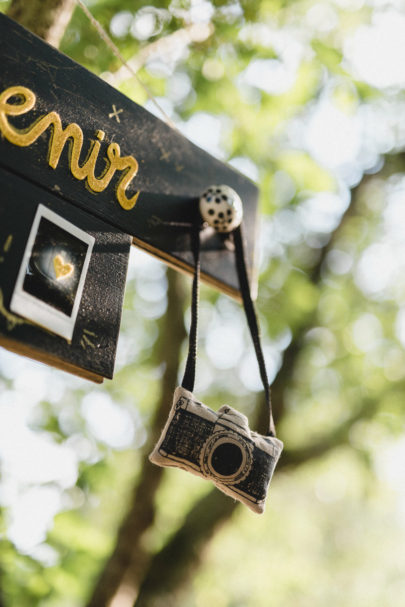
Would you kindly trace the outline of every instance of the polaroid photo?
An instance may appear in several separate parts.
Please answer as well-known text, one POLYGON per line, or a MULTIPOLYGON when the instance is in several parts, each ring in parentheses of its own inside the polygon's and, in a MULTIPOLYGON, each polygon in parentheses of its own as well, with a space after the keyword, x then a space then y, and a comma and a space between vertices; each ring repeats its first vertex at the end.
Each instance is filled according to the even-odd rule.
POLYGON ((79 308, 95 238, 40 203, 32 225, 10 304, 11 311, 43 327, 67 340, 71 341, 79 308))

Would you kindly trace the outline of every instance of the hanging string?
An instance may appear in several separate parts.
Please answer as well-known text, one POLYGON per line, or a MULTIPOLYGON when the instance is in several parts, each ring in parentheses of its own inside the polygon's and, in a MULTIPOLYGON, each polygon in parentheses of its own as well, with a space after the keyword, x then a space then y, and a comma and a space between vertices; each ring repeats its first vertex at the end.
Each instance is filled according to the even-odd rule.
POLYGON ((235 247, 236 266, 245 313, 252 339, 259 367, 260 377, 261 377, 265 393, 265 397, 268 413, 268 436, 276 436, 274 422, 272 412, 271 395, 264 356, 261 343, 260 330, 255 308, 250 292, 250 287, 247 269, 246 259, 245 240, 243 234, 243 222, 233 232, 235 247))
MULTIPOLYGON (((259 331, 254 307, 250 297, 249 283, 246 272, 246 266, 242 233, 238 227, 234 234, 237 256, 237 270, 247 319, 252 336, 261 376, 265 390, 266 401, 269 409, 269 428, 268 435, 275 436, 274 424, 272 414, 270 391, 263 355, 261 348, 259 331)), ((193 228, 193 250, 195 261, 195 271, 193 283, 192 308, 192 325, 190 332, 189 354, 182 386, 191 391, 194 386, 195 374, 197 330, 200 266, 200 241, 199 232, 200 228, 197 223, 193 228)), ((88 9, 82 0, 75 0, 96 30, 100 38, 145 91, 149 99, 161 114, 166 123, 177 131, 176 126, 157 101, 148 87, 144 84, 135 71, 124 58, 119 50, 103 27, 88 9)))
MULTIPOLYGON (((252 339, 259 367, 260 376, 263 384, 268 415, 268 423, 267 436, 276 436, 275 427, 272 412, 271 396, 265 361, 262 349, 259 326, 254 304, 251 297, 250 288, 246 264, 246 256, 242 225, 233 230, 233 237, 235 245, 235 254, 236 266, 245 314, 252 339)), ((191 314, 191 322, 189 334, 189 346, 185 372, 181 386, 192 393, 194 389, 197 352, 197 329, 199 306, 200 258, 200 233, 201 227, 199 219, 195 219, 191 232, 191 247, 194 259, 194 273, 192 289, 191 314)))
POLYGON ((177 130, 176 126, 155 98, 148 86, 144 84, 135 71, 128 63, 122 55, 118 48, 114 43, 111 38, 97 19, 91 13, 82 0, 76 0, 76 2, 85 14, 97 32, 100 38, 128 71, 131 75, 144 90, 150 100, 162 116, 165 122, 173 129, 177 130))
POLYGON ((199 218, 194 221, 191 233, 191 247, 193 252, 194 262, 194 274, 192 286, 191 317, 191 322, 189 334, 189 347, 185 371, 182 384, 185 389, 192 392, 194 388, 197 353, 197 330, 199 306, 200 272, 200 231, 201 227, 199 218))

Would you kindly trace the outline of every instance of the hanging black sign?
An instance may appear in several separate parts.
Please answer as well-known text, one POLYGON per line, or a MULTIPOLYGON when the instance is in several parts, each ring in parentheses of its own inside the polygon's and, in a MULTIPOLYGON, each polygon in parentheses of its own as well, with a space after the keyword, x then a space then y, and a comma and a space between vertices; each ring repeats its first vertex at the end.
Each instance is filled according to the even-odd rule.
MULTIPOLYGON (((0 13, 0 192, 0 343, 6 347, 98 381, 112 376, 118 336, 130 243, 134 243, 178 269, 193 273, 189 223, 193 220, 198 197, 212 184, 223 184, 236 190, 243 202, 248 266, 254 282, 254 257, 257 214, 257 188, 248 179, 195 146, 179 133, 67 57, 0 13)), ((204 234, 201 253, 201 278, 232 296, 240 297, 233 252, 225 237, 208 227, 204 234)))
POLYGON ((129 236, 39 187, 5 171, 0 170, 0 343, 9 349, 96 381, 102 381, 103 377, 112 378, 120 323, 128 257, 131 240, 129 236))
MULTIPOLYGON (((0 53, 2 65, 0 77, 0 165, 38 184, 132 236, 135 243, 180 268, 192 273, 192 257, 187 229, 167 230, 167 222, 186 223, 191 220, 196 200, 212 184, 224 184, 235 189, 243 201, 249 266, 253 269, 257 214, 257 188, 253 183, 230 167, 215 159, 191 143, 179 133, 94 75, 5 16, 0 13, 0 53)), ((232 254, 227 248, 222 237, 212 231, 203 242, 201 261, 202 279, 238 298, 239 290, 232 254)))

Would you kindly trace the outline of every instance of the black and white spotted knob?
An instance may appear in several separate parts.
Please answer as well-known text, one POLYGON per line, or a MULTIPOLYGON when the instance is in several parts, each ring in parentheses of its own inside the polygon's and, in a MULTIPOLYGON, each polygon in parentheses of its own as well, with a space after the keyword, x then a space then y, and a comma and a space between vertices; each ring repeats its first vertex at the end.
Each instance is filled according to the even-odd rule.
POLYGON ((202 219, 217 231, 224 233, 230 232, 240 225, 242 220, 243 212, 242 202, 237 192, 227 185, 210 186, 200 197, 199 206, 202 219))

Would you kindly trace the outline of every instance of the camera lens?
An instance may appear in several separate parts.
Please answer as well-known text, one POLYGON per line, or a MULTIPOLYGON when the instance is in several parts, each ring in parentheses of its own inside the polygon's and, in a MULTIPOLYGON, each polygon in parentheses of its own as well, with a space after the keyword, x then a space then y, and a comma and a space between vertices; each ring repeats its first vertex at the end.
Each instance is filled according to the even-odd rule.
POLYGON ((200 463, 203 474, 226 484, 234 484, 240 482, 248 476, 252 465, 252 457, 253 447, 239 434, 231 430, 224 431, 214 432, 206 441, 202 448, 200 458, 200 463))
POLYGON ((230 476, 236 474, 242 464, 243 458, 242 452, 239 446, 233 443, 227 442, 229 443, 223 443, 215 448, 211 456, 211 466, 216 473, 222 476, 230 476))

